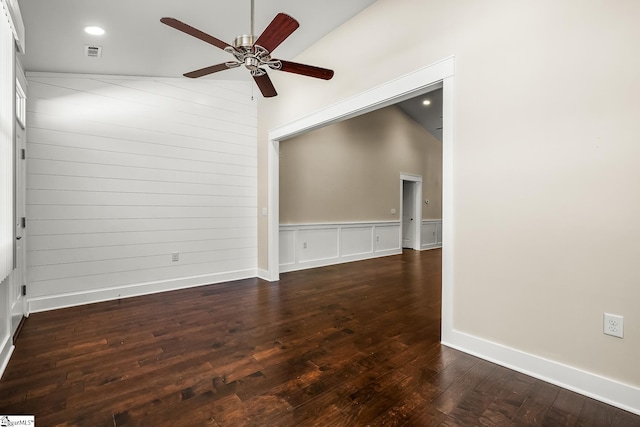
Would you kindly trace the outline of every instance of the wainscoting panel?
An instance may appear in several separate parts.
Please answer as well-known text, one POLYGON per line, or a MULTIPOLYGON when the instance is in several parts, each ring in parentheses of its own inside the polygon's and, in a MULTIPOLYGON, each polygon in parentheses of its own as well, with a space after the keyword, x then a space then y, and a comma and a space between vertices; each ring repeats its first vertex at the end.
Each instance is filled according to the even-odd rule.
POLYGON ((401 224, 391 224, 389 225, 379 225, 374 228, 376 238, 375 247, 376 252, 398 249, 401 251, 401 224))
POLYGON ((421 226, 421 248, 422 250, 438 248, 442 247, 442 220, 423 220, 421 226))
POLYGON ((329 265, 366 259, 397 254, 401 253, 400 240, 400 222, 366 222, 364 223, 341 223, 285 225, 280 225, 280 272, 286 272, 329 265))
POLYGON ((279 243, 280 251, 280 261, 281 265, 291 265, 296 263, 296 238, 297 230, 281 230, 279 234, 280 244, 279 243))
POLYGON ((320 228, 316 229, 302 229, 298 230, 299 262, 319 261, 338 258, 338 243, 337 245, 339 229, 333 228, 320 228))
POLYGON ((342 250, 341 252, 343 256, 354 256, 364 254, 369 254, 373 252, 373 227, 367 227, 357 226, 349 227, 347 226, 342 228, 341 238, 341 242, 340 246, 342 250))

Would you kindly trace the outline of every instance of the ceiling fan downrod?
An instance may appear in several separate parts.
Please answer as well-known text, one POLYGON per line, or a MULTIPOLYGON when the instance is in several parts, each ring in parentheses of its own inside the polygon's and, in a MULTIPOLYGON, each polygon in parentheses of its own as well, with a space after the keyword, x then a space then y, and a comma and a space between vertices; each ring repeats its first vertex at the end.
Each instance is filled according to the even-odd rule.
POLYGON ((251 29, 250 27, 251 33, 249 33, 253 36, 255 33, 255 5, 254 1, 256 0, 251 0, 251 29))
POLYGON ((234 68, 243 65, 249 70, 252 76, 262 76, 267 73, 262 67, 268 67, 275 70, 279 70, 283 67, 281 61, 271 59, 270 52, 262 46, 255 44, 256 40, 254 35, 255 17, 255 0, 251 0, 251 34, 244 34, 237 37, 234 41, 232 46, 227 46, 224 50, 232 55, 236 58, 237 62, 232 61, 225 64, 230 68, 234 68))

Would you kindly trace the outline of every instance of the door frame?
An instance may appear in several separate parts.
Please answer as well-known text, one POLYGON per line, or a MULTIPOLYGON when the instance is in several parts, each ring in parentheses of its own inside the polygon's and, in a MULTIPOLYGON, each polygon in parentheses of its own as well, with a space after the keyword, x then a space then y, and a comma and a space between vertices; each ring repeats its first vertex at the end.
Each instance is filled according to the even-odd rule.
POLYGON ((10 298, 11 332, 13 336, 24 318, 29 316, 27 298, 22 291, 22 287, 26 285, 26 230, 21 218, 26 217, 26 158, 21 155, 26 152, 26 115, 27 83, 25 75, 20 63, 16 61, 15 95, 16 95, 14 134, 14 176, 15 180, 14 189, 14 230, 16 241, 15 247, 14 268, 11 274, 10 287, 10 298))
POLYGON ((453 117, 455 92, 455 57, 451 56, 442 60, 327 107, 307 116, 270 130, 268 134, 267 155, 268 153, 268 212, 267 225, 268 268, 261 277, 270 281, 279 281, 279 141, 284 140, 321 127, 370 112, 431 91, 441 86, 443 90, 443 202, 442 295, 441 342, 449 342, 453 336, 453 276, 454 232, 453 175, 454 121, 453 117))
POLYGON ((401 221, 400 246, 402 247, 403 226, 404 206, 404 182, 413 182, 413 192, 412 196, 414 201, 414 212, 412 213, 415 221, 413 240, 413 247, 410 249, 417 250, 421 250, 421 235, 422 213, 422 176, 410 174, 402 173, 400 175, 400 217, 401 221))

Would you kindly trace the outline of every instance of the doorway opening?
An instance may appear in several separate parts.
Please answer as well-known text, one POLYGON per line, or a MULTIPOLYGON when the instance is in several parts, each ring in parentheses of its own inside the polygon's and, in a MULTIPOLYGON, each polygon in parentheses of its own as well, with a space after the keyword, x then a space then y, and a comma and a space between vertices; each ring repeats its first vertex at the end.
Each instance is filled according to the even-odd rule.
POLYGON ((16 104, 15 108, 16 115, 14 149, 14 215, 15 237, 14 269, 9 280, 10 285, 9 294, 10 300, 11 326, 10 333, 15 337, 19 330, 24 319, 28 314, 26 299, 26 242, 23 218, 26 218, 25 208, 26 198, 25 194, 26 184, 26 94, 24 89, 26 82, 22 69, 16 66, 16 104))
POLYGON ((442 218, 443 222, 442 237, 442 299, 441 338, 442 342, 449 342, 454 333, 453 326, 453 196, 453 121, 454 99, 455 57, 450 57, 352 97, 302 118, 268 131, 268 210, 269 214, 267 229, 268 269, 262 272, 261 277, 270 281, 279 281, 279 172, 279 142, 323 126, 373 111, 431 91, 441 86, 443 90, 442 131, 442 218))
POLYGON ((420 250, 421 246, 421 225, 422 211, 421 207, 422 191, 422 177, 413 175, 401 174, 400 180, 401 186, 400 196, 401 198, 400 204, 401 208, 401 247, 405 249, 420 250))

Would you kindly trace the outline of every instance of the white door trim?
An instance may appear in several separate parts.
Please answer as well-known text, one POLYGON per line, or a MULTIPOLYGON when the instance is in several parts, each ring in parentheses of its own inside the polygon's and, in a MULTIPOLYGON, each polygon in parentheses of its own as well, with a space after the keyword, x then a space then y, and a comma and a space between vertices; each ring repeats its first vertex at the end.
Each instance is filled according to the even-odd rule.
POLYGON ((453 295, 454 231, 454 155, 454 146, 455 58, 451 57, 328 107, 313 114, 269 131, 269 208, 272 215, 269 222, 269 271, 271 280, 279 280, 278 228, 279 224, 278 207, 279 141, 340 120, 352 117, 428 92, 441 82, 443 89, 443 147, 442 284, 442 304, 441 343, 474 355, 621 408, 640 415, 640 388, 630 385, 532 354, 527 353, 453 329, 453 295))
POLYGON ((455 57, 452 56, 349 98, 327 107, 312 114, 271 130, 268 133, 268 210, 270 214, 268 220, 268 278, 272 281, 279 281, 279 141, 284 140, 323 126, 385 107, 430 91, 442 84, 443 90, 443 242, 442 265, 442 341, 448 341, 452 335, 453 255, 453 131, 455 57))
MULTIPOLYGON (((403 181, 415 182, 413 189, 414 207, 413 217, 414 221, 413 250, 421 250, 421 234, 422 212, 422 176, 402 173, 400 175, 400 214, 401 224, 403 224, 404 212, 404 204, 403 181)), ((403 229, 400 236, 400 245, 402 248, 402 243, 403 229)))

